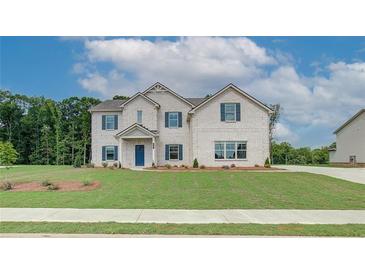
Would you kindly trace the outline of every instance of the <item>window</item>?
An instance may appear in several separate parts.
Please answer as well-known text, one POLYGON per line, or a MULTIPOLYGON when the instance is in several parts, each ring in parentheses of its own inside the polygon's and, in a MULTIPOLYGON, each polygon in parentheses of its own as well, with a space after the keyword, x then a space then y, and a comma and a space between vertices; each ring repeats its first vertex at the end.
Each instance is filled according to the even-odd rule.
POLYGON ((115 158, 115 150, 114 146, 107 146, 106 148, 105 146, 105 151, 106 157, 105 157, 107 161, 110 160, 114 160, 115 158))
POLYGON ((116 116, 112 115, 106 115, 105 118, 105 125, 107 130, 114 130, 115 128, 115 122, 114 117, 116 116))
POLYGON ((247 142, 243 141, 222 141, 218 142, 215 142, 215 159, 238 160, 246 159, 247 157, 247 142))
POLYGON ((177 128, 178 126, 178 112, 169 112, 168 115, 168 122, 169 128, 177 128))
POLYGON ((142 112, 143 111, 139 110, 137 112, 137 123, 142 124, 142 112))
POLYGON ((169 159, 172 160, 178 160, 179 158, 179 146, 177 145, 169 145, 169 159))
POLYGON ((225 117, 225 121, 236 121, 236 104, 232 103, 228 103, 224 104, 225 108, 225 113, 224 111, 225 117))

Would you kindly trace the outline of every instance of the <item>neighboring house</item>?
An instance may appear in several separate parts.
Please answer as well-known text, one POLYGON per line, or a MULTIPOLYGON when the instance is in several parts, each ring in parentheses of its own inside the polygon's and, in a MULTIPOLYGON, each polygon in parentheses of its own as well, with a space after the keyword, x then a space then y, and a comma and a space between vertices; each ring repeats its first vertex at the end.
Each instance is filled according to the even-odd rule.
POLYGON ((365 109, 362 109, 335 131, 334 134, 336 134, 336 148, 332 149, 329 149, 330 162, 332 163, 345 164, 343 163, 358 164, 365 164, 365 109))
POLYGON ((246 166, 263 165, 269 154, 269 117, 272 112, 270 108, 232 84, 228 85, 210 97, 204 98, 185 98, 160 83, 156 83, 143 92, 137 93, 127 100, 107 100, 91 108, 92 118, 92 162, 98 167, 104 162, 111 164, 118 162, 123 167, 148 167, 154 164, 160 166, 167 164, 174 165, 191 165, 196 157, 200 165, 213 166, 219 166, 235 164, 237 166, 246 166))

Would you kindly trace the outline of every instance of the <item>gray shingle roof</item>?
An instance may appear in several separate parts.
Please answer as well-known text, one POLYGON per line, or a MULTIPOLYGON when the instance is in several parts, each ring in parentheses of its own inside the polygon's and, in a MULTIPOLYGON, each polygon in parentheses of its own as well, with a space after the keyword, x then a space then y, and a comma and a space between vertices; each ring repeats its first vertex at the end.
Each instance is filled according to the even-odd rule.
POLYGON ((90 108, 90 111, 106 111, 121 110, 120 105, 126 101, 127 100, 106 100, 90 108))
POLYGON ((196 106, 197 105, 198 105, 207 99, 208 98, 184 98, 196 106))

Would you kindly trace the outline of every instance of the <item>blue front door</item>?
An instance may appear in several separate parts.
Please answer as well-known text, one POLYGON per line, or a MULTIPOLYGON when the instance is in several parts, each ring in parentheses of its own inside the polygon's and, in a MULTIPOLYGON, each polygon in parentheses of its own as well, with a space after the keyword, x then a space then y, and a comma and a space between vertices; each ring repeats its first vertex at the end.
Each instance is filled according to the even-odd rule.
POLYGON ((135 148, 135 166, 144 166, 144 145, 136 145, 135 148))

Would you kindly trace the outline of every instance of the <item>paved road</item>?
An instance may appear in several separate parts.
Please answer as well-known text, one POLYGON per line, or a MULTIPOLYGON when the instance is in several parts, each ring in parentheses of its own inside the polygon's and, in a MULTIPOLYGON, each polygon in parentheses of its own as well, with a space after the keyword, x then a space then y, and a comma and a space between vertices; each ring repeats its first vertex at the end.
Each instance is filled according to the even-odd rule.
POLYGON ((79 209, 57 208, 0 208, 0 221, 21 221, 26 222, 33 221, 38 222, 42 221, 49 222, 108 222, 131 223, 180 223, 195 224, 218 223, 247 223, 270 224, 286 224, 290 223, 313 224, 346 224, 350 223, 359 224, 365 224, 365 210, 262 210, 251 209, 247 210, 236 209, 228 210, 186 210, 164 209, 79 209))
POLYGON ((358 183, 365 184, 365 168, 348 168, 326 167, 303 166, 288 165, 278 165, 280 166, 275 166, 275 167, 287 169, 288 171, 299 172, 306 172, 325 175, 354 182, 358 183))

